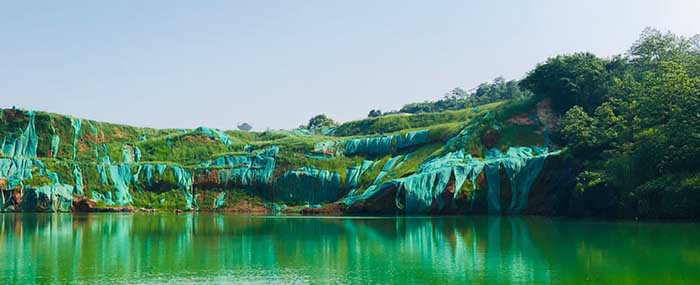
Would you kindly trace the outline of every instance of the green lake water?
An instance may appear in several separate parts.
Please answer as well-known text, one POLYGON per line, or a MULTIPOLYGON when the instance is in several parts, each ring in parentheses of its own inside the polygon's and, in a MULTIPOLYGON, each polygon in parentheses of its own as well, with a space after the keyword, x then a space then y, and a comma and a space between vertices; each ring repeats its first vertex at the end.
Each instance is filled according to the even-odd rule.
POLYGON ((392 217, 365 218, 327 217, 246 217, 211 213, 189 214, 5 214, 0 215, 0 284, 68 283, 91 284, 200 284, 204 283, 351 284, 583 284, 700 284, 700 223, 619 222, 544 218, 540 217, 487 217, 483 216, 398 218, 392 217))

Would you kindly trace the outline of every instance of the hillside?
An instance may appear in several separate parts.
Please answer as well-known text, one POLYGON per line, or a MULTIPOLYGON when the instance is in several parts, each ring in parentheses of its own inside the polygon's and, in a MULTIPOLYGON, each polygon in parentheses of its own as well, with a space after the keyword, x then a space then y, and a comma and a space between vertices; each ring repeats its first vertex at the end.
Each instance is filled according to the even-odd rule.
POLYGON ((346 123, 337 128, 344 136, 317 135, 304 130, 257 132, 223 131, 208 128, 159 130, 106 123, 37 111, 6 109, 1 111, 0 136, 4 138, 0 166, 0 186, 3 190, 3 210, 9 211, 121 211, 135 208, 145 210, 206 210, 256 212, 383 213, 427 214, 469 212, 539 212, 543 207, 529 208, 528 197, 548 156, 557 155, 556 149, 547 139, 547 126, 542 123, 548 107, 530 99, 494 103, 461 110, 419 114, 390 115, 346 123))
POLYGON ((506 81, 500 77, 469 92, 456 88, 437 101, 406 104, 400 111, 370 110, 369 118, 337 125, 323 114, 312 118, 307 129, 259 132, 223 131, 209 128, 157 130, 105 123, 36 111, 5 109, 0 114, 0 182, 2 211, 56 211, 205 210, 268 213, 273 212, 316 214, 423 214, 492 213, 645 218, 700 218, 700 34, 689 38, 645 28, 640 38, 625 54, 604 58, 586 52, 554 56, 532 68, 521 80, 506 81), (319 128, 311 125, 316 118, 319 128))

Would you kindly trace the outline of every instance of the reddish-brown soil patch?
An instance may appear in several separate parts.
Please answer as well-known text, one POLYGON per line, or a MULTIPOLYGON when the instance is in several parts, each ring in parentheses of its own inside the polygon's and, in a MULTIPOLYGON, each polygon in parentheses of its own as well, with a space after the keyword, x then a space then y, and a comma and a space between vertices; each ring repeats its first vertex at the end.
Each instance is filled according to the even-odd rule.
POLYGON ((222 208, 215 210, 218 212, 238 213, 257 214, 266 214, 270 211, 262 205, 255 204, 250 201, 243 200, 231 207, 222 208))
POLYGON ((500 134, 497 130, 493 129, 484 133, 484 134, 481 138, 481 142, 484 147, 488 149, 489 149, 495 146, 498 142, 500 138, 500 134))
POLYGON ((331 204, 325 204, 318 208, 314 208, 306 207, 301 209, 300 213, 304 215, 339 215, 343 214, 345 209, 345 205, 341 203, 333 203, 331 204))

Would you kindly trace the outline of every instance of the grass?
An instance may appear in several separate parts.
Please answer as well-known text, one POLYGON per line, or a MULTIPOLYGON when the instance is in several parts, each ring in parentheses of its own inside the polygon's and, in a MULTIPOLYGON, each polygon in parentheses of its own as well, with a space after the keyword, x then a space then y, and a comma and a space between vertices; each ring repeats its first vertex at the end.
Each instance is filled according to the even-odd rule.
POLYGON ((377 134, 382 134, 417 128, 421 128, 443 123, 466 122, 479 115, 492 110, 502 105, 505 102, 496 102, 489 104, 483 105, 476 108, 468 108, 461 110, 430 113, 410 114, 398 114, 383 116, 348 122, 341 125, 337 128, 335 134, 339 136, 347 136, 377 134))
POLYGON ((500 138, 496 146, 496 147, 502 151, 506 151, 510 146, 517 146, 544 145, 544 137, 541 127, 536 125, 527 125, 505 124, 500 131, 500 138))
POLYGON ((157 209, 168 210, 173 210, 177 209, 182 210, 186 210, 186 204, 182 190, 173 190, 160 193, 148 191, 136 191, 131 194, 134 202, 133 206, 137 208, 157 209))

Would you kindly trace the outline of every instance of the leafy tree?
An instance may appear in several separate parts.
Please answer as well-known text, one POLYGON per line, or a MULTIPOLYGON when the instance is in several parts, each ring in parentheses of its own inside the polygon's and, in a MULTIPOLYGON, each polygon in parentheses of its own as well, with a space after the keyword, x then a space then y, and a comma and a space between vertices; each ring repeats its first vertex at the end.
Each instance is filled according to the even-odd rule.
POLYGON ((575 152, 584 153, 590 149, 598 146, 600 140, 597 128, 596 129, 595 119, 591 117, 579 106, 575 106, 569 110, 562 119, 562 133, 567 143, 575 152))
POLYGON ((403 106, 400 111, 404 113, 416 113, 437 112, 449 110, 457 110, 479 105, 490 103, 502 100, 517 99, 527 97, 531 95, 529 91, 521 89, 517 81, 507 81, 502 77, 498 77, 491 83, 483 83, 478 86, 474 92, 468 92, 461 88, 455 88, 446 94, 439 100, 432 102, 429 101, 409 104, 403 106))
POLYGON ((549 60, 532 71, 522 82, 523 86, 533 91, 535 95, 560 99, 560 111, 570 104, 575 104, 566 113, 561 122, 563 135, 568 147, 583 166, 579 175, 579 181, 590 181, 590 173, 596 173, 596 183, 580 183, 581 187, 601 187, 614 190, 620 195, 615 203, 637 214, 646 215, 693 216, 686 211, 688 201, 694 201, 690 189, 698 189, 700 173, 700 108, 700 36, 687 38, 647 28, 625 56, 617 56, 607 60, 595 59, 588 56, 562 56, 549 60), (661 198, 665 200, 663 204, 657 202, 661 198))
POLYGON ((652 104, 656 105, 658 112, 652 113, 659 117, 645 120, 647 124, 655 123, 660 126, 664 136, 668 138, 667 145, 664 149, 664 160, 662 165, 666 170, 677 171, 700 170, 698 162, 700 158, 700 77, 691 77, 679 64, 663 62, 659 69, 660 73, 657 77, 655 82, 661 86, 654 86, 655 96, 648 96, 640 104, 645 112, 652 109, 652 104))
POLYGON ((337 123, 333 120, 325 115, 326 114, 320 114, 311 118, 308 123, 306 127, 309 129, 319 129, 329 127, 333 127, 337 126, 337 123))
POLYGON ((248 131, 252 130, 253 126, 250 124, 246 122, 244 122, 242 123, 237 125, 237 128, 242 131, 248 131))
POLYGON ((609 79, 606 66, 607 62, 590 53, 577 53, 570 55, 563 55, 548 59, 544 64, 540 64, 519 83, 522 87, 529 90, 538 96, 551 98, 553 105, 557 111, 563 114, 570 108, 576 105, 580 106, 590 115, 606 98, 609 79))
POLYGON ((435 104, 436 103, 425 101, 427 102, 412 103, 404 105, 399 111, 403 113, 421 113, 434 112, 436 111, 435 104))
POLYGON ((627 53, 632 63, 641 71, 645 71, 657 68, 661 62, 675 62, 688 68, 691 74, 696 76, 700 75, 700 56, 700 35, 688 38, 676 35, 670 32, 664 33, 658 30, 646 27, 640 37, 632 46, 627 53))
POLYGON ((377 117, 382 116, 382 111, 378 109, 374 109, 369 112, 368 117, 372 118, 373 117, 377 117))

